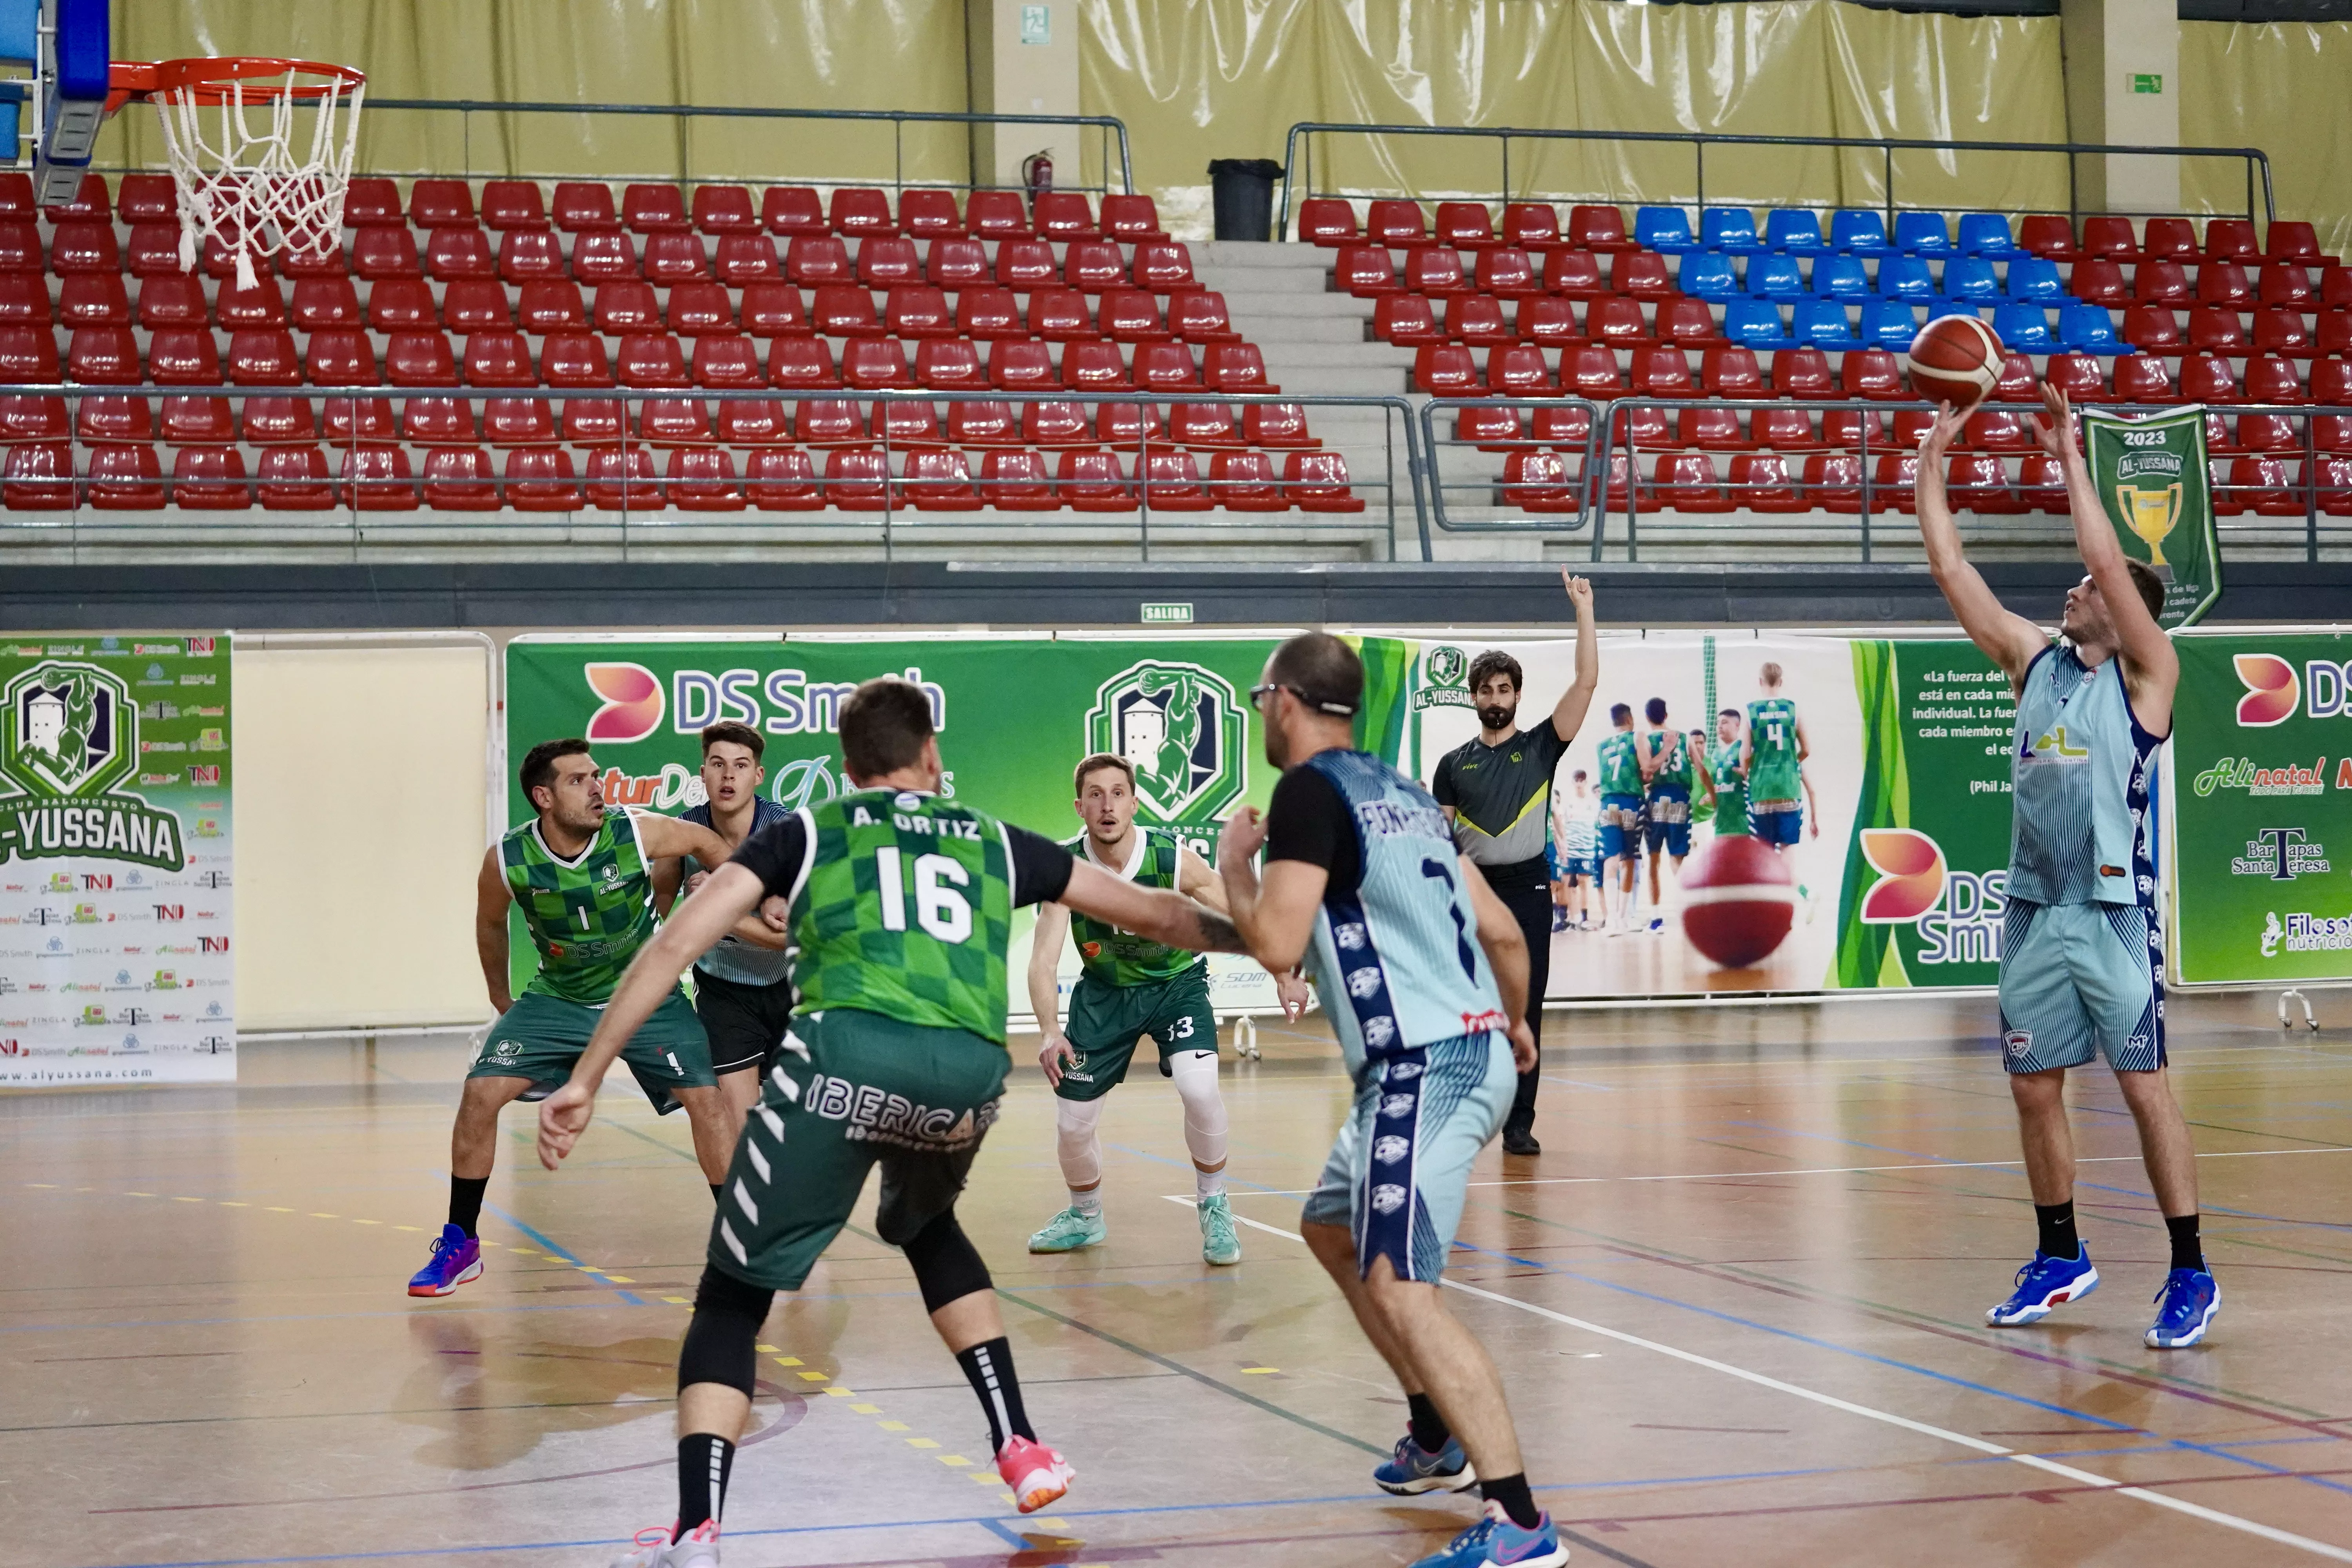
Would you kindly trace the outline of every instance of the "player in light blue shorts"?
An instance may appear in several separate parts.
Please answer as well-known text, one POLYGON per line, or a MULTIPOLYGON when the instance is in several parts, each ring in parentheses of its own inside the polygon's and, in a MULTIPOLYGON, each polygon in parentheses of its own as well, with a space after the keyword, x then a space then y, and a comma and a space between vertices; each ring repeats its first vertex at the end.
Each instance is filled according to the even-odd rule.
POLYGON ((1336 637, 1308 632, 1280 646, 1252 696, 1265 729, 1267 760, 1284 771, 1265 817, 1247 808, 1227 820, 1217 857, 1234 920, 1255 955, 1278 974, 1303 962, 1312 969, 1356 1089, 1353 1107, 1302 1216, 1302 1233, 1406 1393, 1410 1428, 1373 1479, 1392 1494, 1481 1488, 1486 1516, 1415 1568, 1554 1568, 1569 1556, 1529 1490, 1499 1375, 1490 1359, 1447 1310, 1436 1289, 1461 1219, 1473 1161, 1502 1128, 1521 1072, 1536 1066, 1535 1040, 1525 1018, 1528 953, 1516 917, 1455 848, 1450 825, 1433 796, 1377 757, 1352 749, 1352 717, 1361 699, 1362 666, 1354 651, 1336 637), (1266 862, 1263 887, 1252 860, 1263 844, 1266 862))

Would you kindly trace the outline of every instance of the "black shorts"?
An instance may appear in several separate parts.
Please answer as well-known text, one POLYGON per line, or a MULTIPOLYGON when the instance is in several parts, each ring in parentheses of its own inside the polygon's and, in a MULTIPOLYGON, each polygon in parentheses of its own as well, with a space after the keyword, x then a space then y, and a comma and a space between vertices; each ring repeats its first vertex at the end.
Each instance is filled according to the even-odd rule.
POLYGON ((789 981, 765 985, 751 985, 714 976, 698 969, 694 972, 695 1008, 709 1041, 713 1073, 720 1075, 747 1068, 756 1069, 763 1078, 771 1068, 792 1018, 793 989, 789 981))

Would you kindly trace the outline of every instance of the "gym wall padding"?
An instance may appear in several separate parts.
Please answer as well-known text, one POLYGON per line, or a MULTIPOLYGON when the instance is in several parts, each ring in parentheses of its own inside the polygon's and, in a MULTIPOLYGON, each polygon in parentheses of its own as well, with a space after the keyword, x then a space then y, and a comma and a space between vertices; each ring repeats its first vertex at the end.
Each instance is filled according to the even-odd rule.
POLYGON ((237 649, 236 981, 241 1030, 265 1031, 471 1023, 490 1016, 472 939, 475 879, 488 839, 485 758, 490 737, 490 656, 482 645, 267 648, 240 638, 237 649))

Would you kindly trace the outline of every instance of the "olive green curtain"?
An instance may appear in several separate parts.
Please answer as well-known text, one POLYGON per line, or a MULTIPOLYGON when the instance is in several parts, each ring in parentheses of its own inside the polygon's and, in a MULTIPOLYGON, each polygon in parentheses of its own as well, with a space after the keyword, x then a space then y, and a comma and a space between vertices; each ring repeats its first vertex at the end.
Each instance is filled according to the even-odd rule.
MULTIPOLYGON (((2271 155, 2278 216, 2314 222, 2322 249, 2338 256, 2352 248, 2352 116, 2347 116, 2347 82, 2352 80, 2352 23, 2310 24, 2182 23, 2179 50, 2180 132, 2184 144, 2261 147, 2271 155)), ((2247 208, 2244 164, 2220 160, 2184 160, 2182 170, 2183 202, 2193 210, 2238 215, 2247 208)))

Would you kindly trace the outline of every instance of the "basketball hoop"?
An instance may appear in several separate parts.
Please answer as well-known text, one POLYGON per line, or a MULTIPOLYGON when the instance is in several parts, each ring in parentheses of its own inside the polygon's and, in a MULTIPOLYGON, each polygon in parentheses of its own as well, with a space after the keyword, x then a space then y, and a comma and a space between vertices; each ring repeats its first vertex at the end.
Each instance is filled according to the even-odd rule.
POLYGON ((155 104, 177 195, 182 270, 194 270, 204 241, 215 235, 235 254, 238 289, 255 287, 257 259, 283 251, 321 250, 339 244, 365 81, 362 72, 339 65, 270 58, 222 58, 112 65, 109 111, 134 100, 155 104), (306 153, 297 149, 297 107, 312 110, 306 153))

